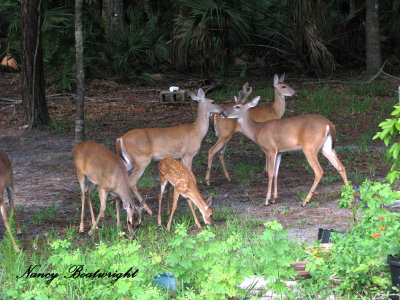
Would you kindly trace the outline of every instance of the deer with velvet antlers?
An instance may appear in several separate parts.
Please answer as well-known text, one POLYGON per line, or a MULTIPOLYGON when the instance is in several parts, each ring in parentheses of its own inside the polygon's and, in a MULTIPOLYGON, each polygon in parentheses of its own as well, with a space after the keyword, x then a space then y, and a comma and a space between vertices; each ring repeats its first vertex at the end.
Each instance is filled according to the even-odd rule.
POLYGON ((161 206, 163 193, 168 182, 174 187, 174 194, 173 198, 172 209, 167 227, 168 230, 170 230, 174 213, 177 207, 178 196, 181 195, 186 198, 195 220, 197 227, 202 228, 196 216, 192 202, 197 206, 201 213, 205 224, 210 226, 213 210, 212 205, 212 195, 209 196, 206 203, 198 190, 195 177, 190 169, 177 160, 169 157, 161 161, 158 166, 160 178, 160 192, 158 202, 159 202, 158 225, 161 226, 161 206))
POLYGON ((336 133, 334 125, 326 118, 322 116, 313 114, 301 115, 284 119, 272 120, 265 122, 257 122, 252 119, 248 109, 256 106, 261 97, 256 97, 250 101, 245 102, 253 90, 245 84, 239 94, 238 99, 235 95, 235 100, 236 104, 226 109, 220 114, 226 118, 236 118, 244 134, 253 141, 264 151, 266 155, 268 179, 268 187, 265 204, 268 205, 271 197, 272 181, 274 178, 274 196, 272 202, 273 204, 278 197, 277 188, 277 180, 281 157, 281 153, 291 151, 302 150, 314 172, 315 177, 314 182, 302 205, 304 207, 310 200, 323 174, 323 171, 318 160, 318 152, 321 151, 322 153, 340 173, 345 185, 348 185, 346 172, 345 168, 339 159, 334 148, 336 133))
MULTIPOLYGON (((218 139, 216 143, 209 149, 208 158, 208 164, 206 176, 206 181, 207 185, 210 185, 210 174, 212 166, 212 162, 215 155, 217 152, 226 178, 230 183, 231 179, 226 167, 224 159, 224 153, 226 146, 233 134, 240 131, 240 126, 237 119, 229 119, 220 117, 219 114, 214 114, 213 117, 214 130, 218 139)), ((262 108, 254 108, 249 110, 251 118, 257 122, 263 122, 274 119, 279 119, 284 115, 286 104, 285 97, 296 96, 297 92, 284 82, 285 78, 285 73, 280 77, 277 75, 274 76, 273 83, 275 94, 274 103, 268 107, 262 108)))

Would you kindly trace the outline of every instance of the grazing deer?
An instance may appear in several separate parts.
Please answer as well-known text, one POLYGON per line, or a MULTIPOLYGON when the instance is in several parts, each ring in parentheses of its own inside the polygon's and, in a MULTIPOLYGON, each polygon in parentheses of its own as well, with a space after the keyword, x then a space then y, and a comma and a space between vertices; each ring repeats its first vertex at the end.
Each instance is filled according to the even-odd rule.
POLYGON ((134 169, 130 177, 130 183, 133 191, 139 200, 143 200, 137 189, 137 182, 152 159, 160 160, 167 157, 171 157, 180 158, 187 168, 191 171, 193 157, 198 153, 201 143, 209 128, 209 117, 211 113, 219 113, 224 109, 220 105, 216 104, 214 100, 207 99, 202 89, 199 89, 197 95, 191 92, 191 98, 199 103, 195 123, 166 128, 155 128, 135 129, 128 132, 121 137, 117 139, 116 150, 117 154, 122 157, 128 170, 134 169))
MULTIPOLYGON (((236 119, 227 119, 221 118, 218 114, 214 114, 213 118, 215 132, 218 138, 217 142, 209 149, 208 158, 208 166, 206 176, 206 181, 207 185, 210 185, 210 174, 212 166, 212 162, 215 155, 217 152, 226 178, 230 182, 231 180, 224 161, 224 152, 227 144, 234 133, 240 131, 240 127, 236 119)), ((284 82, 285 78, 285 73, 279 79, 277 74, 274 76, 273 83, 275 90, 275 99, 273 104, 264 108, 255 108, 250 110, 251 117, 257 122, 263 122, 274 119, 280 119, 285 111, 285 97, 297 95, 297 92, 284 82)))
POLYGON ((21 230, 15 213, 13 198, 14 183, 13 176, 13 171, 11 163, 6 153, 0 150, 0 202, 1 210, 3 221, 8 232, 15 251, 20 253, 20 250, 17 245, 13 237, 8 221, 6 209, 3 194, 5 189, 6 189, 12 213, 14 215, 15 225, 16 223, 17 234, 21 234, 21 230))
MULTIPOLYGON (((92 222, 92 227, 88 235, 92 235, 101 217, 104 217, 104 212, 106 208, 106 202, 108 193, 119 197, 122 201, 124 209, 127 211, 127 220, 129 233, 131 237, 135 228, 141 224, 141 210, 136 207, 133 200, 133 194, 130 188, 128 174, 122 160, 109 150, 101 145, 91 142, 84 142, 73 148, 73 159, 77 172, 78 179, 82 193, 81 198, 82 203, 81 220, 79 228, 80 232, 84 232, 84 226, 83 219, 84 215, 85 193, 85 180, 87 184, 86 190, 88 194, 88 199, 92 222), (101 206, 99 215, 95 221, 90 196, 92 191, 97 184, 101 206)), ((119 200, 116 200, 117 212, 117 223, 119 223, 119 200)))
POLYGON ((167 225, 167 229, 170 230, 173 217, 176 208, 179 195, 181 195, 186 198, 195 220, 197 227, 202 228, 196 216, 192 202, 198 207, 203 217, 204 223, 211 226, 211 219, 213 211, 212 204, 212 195, 209 196, 205 203, 197 188, 195 176, 189 168, 177 160, 170 157, 161 160, 158 166, 160 177, 160 185, 161 189, 158 201, 159 205, 158 220, 158 225, 161 226, 161 206, 163 193, 168 182, 170 182, 174 187, 174 193, 171 214, 167 225))
POLYGON ((338 171, 342 177, 345 185, 348 185, 346 172, 344 167, 337 156, 334 147, 336 132, 334 125, 327 119, 323 116, 311 114, 307 115, 301 115, 284 119, 272 120, 265 122, 259 123, 253 120, 250 115, 249 109, 256 106, 260 98, 259 96, 250 101, 245 103, 252 90, 245 85, 239 93, 239 99, 235 97, 236 104, 228 108, 221 113, 222 116, 228 118, 237 118, 243 133, 258 145, 266 153, 268 180, 268 188, 265 205, 268 205, 271 197, 272 181, 274 177, 274 198, 272 201, 273 204, 278 196, 277 191, 277 179, 282 152, 302 150, 314 172, 315 176, 314 182, 309 192, 302 205, 304 207, 310 200, 323 174, 323 171, 318 160, 318 152, 321 151, 322 153, 338 171))

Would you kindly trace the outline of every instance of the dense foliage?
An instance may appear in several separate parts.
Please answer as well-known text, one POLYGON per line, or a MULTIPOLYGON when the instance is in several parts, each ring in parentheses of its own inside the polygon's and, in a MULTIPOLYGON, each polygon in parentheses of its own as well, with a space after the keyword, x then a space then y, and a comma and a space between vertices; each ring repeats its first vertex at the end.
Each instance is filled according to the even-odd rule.
MULTIPOLYGON (((298 1, 256 0, 242 1, 212 0, 202 1, 190 0, 168 1, 124 1, 124 29, 111 41, 107 39, 104 12, 101 1, 86 0, 84 7, 84 34, 85 60, 87 77, 119 75, 124 77, 157 72, 168 66, 184 71, 195 69, 211 76, 224 76, 245 73, 249 65, 268 68, 278 63, 282 67, 319 73, 324 72, 329 73, 340 67, 350 68, 363 65, 365 60, 365 1, 322 1, 316 0, 298 1)), ((74 42, 73 1, 58 1, 42 0, 44 58, 47 78, 53 86, 70 89, 74 75, 74 42)), ((381 32, 384 37, 382 46, 384 58, 390 68, 398 68, 400 63, 400 41, 398 33, 400 29, 399 0, 380 1, 381 32)), ((20 11, 19 2, 7 0, 0 2, 0 58, 8 53, 20 60, 20 11)))

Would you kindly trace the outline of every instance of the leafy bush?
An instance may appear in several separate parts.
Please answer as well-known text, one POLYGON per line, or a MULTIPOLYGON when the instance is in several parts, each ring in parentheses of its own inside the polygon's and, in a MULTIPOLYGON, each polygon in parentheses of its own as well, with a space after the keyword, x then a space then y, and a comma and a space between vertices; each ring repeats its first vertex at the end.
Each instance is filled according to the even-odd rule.
POLYGON ((389 185, 367 180, 359 188, 350 186, 343 189, 342 198, 339 202, 341 207, 351 208, 355 210, 354 217, 359 218, 358 223, 344 235, 333 234, 334 246, 329 254, 323 257, 312 251, 307 259, 311 262, 308 267, 312 275, 312 281, 303 285, 305 291, 312 289, 317 291, 323 296, 327 296, 331 293, 337 293, 341 295, 357 293, 368 298, 373 295, 385 293, 390 287, 388 268, 386 261, 387 255, 399 253, 399 247, 400 233, 399 228, 400 214, 387 211, 384 206, 394 202, 400 195, 397 191, 393 191, 389 185), (332 285, 331 279, 333 275, 340 282, 336 287, 332 285))
POLYGON ((387 175, 387 180, 391 183, 400 178, 400 156, 399 158, 400 150, 400 142, 393 141, 399 136, 400 128, 400 106, 396 105, 391 115, 395 117, 391 119, 387 119, 379 124, 379 127, 383 130, 377 133, 373 138, 374 139, 379 138, 383 140, 386 146, 391 145, 387 152, 387 156, 389 156, 393 162, 393 164, 390 170, 387 175))

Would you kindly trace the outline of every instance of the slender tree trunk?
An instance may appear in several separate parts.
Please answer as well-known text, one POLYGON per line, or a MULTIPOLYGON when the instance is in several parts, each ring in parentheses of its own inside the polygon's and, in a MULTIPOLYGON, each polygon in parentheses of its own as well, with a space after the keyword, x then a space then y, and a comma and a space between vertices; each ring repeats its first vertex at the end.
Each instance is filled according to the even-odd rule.
POLYGON ((40 8, 41 4, 41 0, 21 0, 22 26, 22 46, 21 60, 22 80, 22 97, 24 116, 25 121, 29 122, 32 127, 43 125, 49 124, 49 116, 45 94, 45 86, 43 62, 41 27, 42 23, 42 17, 40 8))
POLYGON ((84 75, 83 50, 83 41, 82 18, 82 10, 83 0, 75 0, 75 30, 76 64, 76 76, 77 80, 76 103, 75 130, 75 138, 74 142, 76 146, 78 144, 85 140, 84 121, 84 94, 85 90, 84 83, 85 78, 84 75))
POLYGON ((117 36, 121 33, 125 26, 124 11, 123 4, 123 0, 103 0, 103 7, 106 17, 106 26, 107 36, 109 40, 115 40, 117 36))
POLYGON ((376 74, 380 69, 382 65, 381 48, 381 38, 379 30, 379 0, 366 0, 366 76, 370 77, 376 74))

